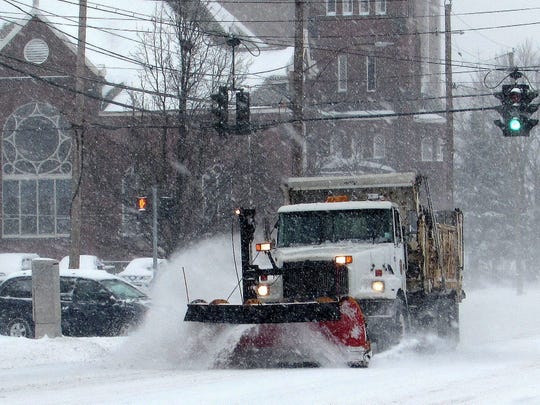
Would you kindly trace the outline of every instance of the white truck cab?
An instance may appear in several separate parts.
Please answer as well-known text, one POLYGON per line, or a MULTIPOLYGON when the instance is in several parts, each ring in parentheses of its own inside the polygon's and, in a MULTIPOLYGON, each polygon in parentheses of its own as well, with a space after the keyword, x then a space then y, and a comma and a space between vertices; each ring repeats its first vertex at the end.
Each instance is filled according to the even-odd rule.
MULTIPOLYGON (((346 272, 346 277, 342 276, 341 295, 348 295, 358 300, 367 299, 396 299, 399 291, 405 291, 405 251, 398 209, 396 205, 388 201, 341 201, 334 202, 298 204, 283 206, 278 211, 278 226, 277 240, 272 253, 278 267, 290 269, 289 273, 294 270, 295 264, 316 263, 337 263, 339 271, 346 272)), ((268 295, 258 297, 264 302, 279 302, 285 299, 300 299, 289 295, 283 289, 282 276, 273 276, 264 282, 268 287, 268 295)), ((299 271, 298 277, 303 279, 301 288, 293 287, 298 294, 313 299, 323 298, 319 294, 324 294, 324 281, 315 279, 308 280, 301 276, 299 271)), ((285 278, 294 278, 293 274, 283 274, 285 278)), ((311 275, 320 279, 321 275, 311 275)))

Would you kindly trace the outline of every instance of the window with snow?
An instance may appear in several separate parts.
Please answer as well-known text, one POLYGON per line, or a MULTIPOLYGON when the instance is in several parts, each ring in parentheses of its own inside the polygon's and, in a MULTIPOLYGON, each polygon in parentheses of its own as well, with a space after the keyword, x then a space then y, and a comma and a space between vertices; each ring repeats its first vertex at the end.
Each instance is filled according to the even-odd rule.
POLYGON ((2 233, 4 237, 46 237, 69 236, 70 229, 71 178, 72 174, 71 158, 71 128, 68 122, 54 107, 45 103, 34 102, 22 106, 9 116, 3 128, 2 141, 2 233))
POLYGON ((336 0, 326 0, 326 5, 327 7, 326 12, 327 10, 327 15, 336 15, 336 0))
POLYGON ((347 90, 347 55, 341 54, 343 55, 338 55, 338 69, 337 67, 338 73, 338 92, 346 92, 347 90))
POLYGON ((360 0, 359 5, 359 14, 362 15, 369 15, 370 11, 370 5, 369 0, 360 0))
POLYGON ((377 159, 381 159, 385 157, 385 140, 383 136, 381 135, 375 135, 373 141, 373 158, 377 159))
POLYGON ((385 15, 387 11, 386 8, 386 0, 375 0, 375 13, 378 15, 385 15))
POLYGON ((343 15, 352 15, 353 13, 353 0, 343 0, 343 15))
POLYGON ((373 56, 367 56, 366 59, 366 66, 367 74, 366 72, 367 91, 375 91, 376 89, 376 58, 373 56))

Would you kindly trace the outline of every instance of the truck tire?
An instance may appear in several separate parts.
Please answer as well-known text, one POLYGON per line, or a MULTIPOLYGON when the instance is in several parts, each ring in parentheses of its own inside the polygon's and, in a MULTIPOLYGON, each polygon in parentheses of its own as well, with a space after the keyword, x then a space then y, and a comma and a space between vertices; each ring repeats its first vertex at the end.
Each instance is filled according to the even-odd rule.
POLYGON ((390 346, 394 346, 400 343, 405 336, 408 329, 408 318, 405 304, 402 299, 398 299, 396 303, 396 307, 394 320, 390 328, 389 340, 390 346))
POLYGON ((32 328, 29 323, 25 318, 21 317, 17 317, 9 321, 6 327, 6 335, 13 337, 24 337, 29 338, 34 337, 34 333, 32 328))
POLYGON ((377 332, 375 338, 377 345, 377 351, 379 352, 390 349, 392 347, 400 343, 409 329, 409 318, 405 303, 402 299, 398 298, 395 303, 394 317, 387 322, 386 325, 377 332))
POLYGON ((459 342, 459 305, 454 295, 446 298, 439 301, 437 323, 437 335, 441 338, 447 341, 448 348, 452 349, 452 350, 456 348, 459 342))

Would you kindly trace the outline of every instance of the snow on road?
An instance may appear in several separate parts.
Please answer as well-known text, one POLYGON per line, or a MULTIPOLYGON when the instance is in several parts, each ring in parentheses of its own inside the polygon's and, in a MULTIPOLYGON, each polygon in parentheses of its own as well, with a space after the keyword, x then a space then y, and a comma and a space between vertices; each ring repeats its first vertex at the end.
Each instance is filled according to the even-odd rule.
MULTIPOLYGON (((375 355, 369 369, 349 369, 329 355, 321 368, 280 369, 272 368, 238 369, 216 369, 211 366, 222 350, 229 348, 242 329, 216 335, 208 328, 182 322, 186 302, 183 278, 178 268, 163 275, 154 292, 154 307, 145 325, 127 337, 109 338, 63 338, 34 340, 0 337, 0 404, 233 404, 481 404, 540 404, 540 288, 530 288, 521 296, 509 288, 493 288, 469 291, 461 307, 461 342, 456 351, 423 350, 429 338, 410 338, 392 350, 375 355)), ((198 247, 182 257, 184 263, 197 263, 204 272, 203 280, 195 280, 191 265, 185 267, 190 284, 190 299, 218 297, 220 288, 225 295, 232 290, 225 280, 234 279, 234 264, 211 257, 205 248, 198 247), (224 267, 233 274, 219 274, 224 267)), ((310 341, 321 353, 325 353, 323 343, 310 341)))
MULTIPOLYGON (((418 349, 418 341, 410 339, 395 349, 375 356, 369 369, 350 369, 336 365, 323 368, 283 369, 207 369, 206 353, 196 353, 190 364, 183 364, 185 340, 176 341, 174 336, 157 337, 147 333, 118 338, 67 338, 32 340, 0 337, 0 403, 32 403, 49 404, 70 403, 87 404, 106 403, 125 404, 170 403, 193 404, 375 404, 447 404, 540 403, 540 289, 530 290, 519 296, 511 289, 493 288, 470 291, 461 308, 462 328, 462 342, 455 352, 424 352, 418 349), (143 336, 148 340, 142 345, 143 336)), ((187 339, 180 333, 177 337, 187 339)))

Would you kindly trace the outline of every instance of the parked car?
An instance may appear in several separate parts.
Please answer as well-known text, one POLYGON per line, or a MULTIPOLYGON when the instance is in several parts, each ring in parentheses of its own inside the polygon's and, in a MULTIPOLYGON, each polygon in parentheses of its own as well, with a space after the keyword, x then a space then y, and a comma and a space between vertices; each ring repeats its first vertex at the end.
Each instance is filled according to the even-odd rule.
MULTIPOLYGON (((142 320, 149 307, 150 303, 148 296, 138 289, 118 277, 104 271, 92 270, 60 270, 61 325, 62 333, 67 336, 112 336, 124 334, 131 328, 139 324, 142 320)), ((34 327, 32 305, 32 290, 31 271, 25 271, 11 275, 0 286, 0 333, 11 336, 34 337, 34 327)))
POLYGON ((11 274, 17 272, 26 270, 30 270, 32 265, 32 260, 39 257, 39 255, 32 253, 0 253, 0 283, 4 280, 11 274))
MULTIPOLYGON (((129 263, 123 271, 117 275, 138 287, 149 288, 155 276, 153 266, 153 258, 151 257, 135 258, 129 263)), ((165 259, 158 259, 158 270, 167 263, 165 259)))
MULTIPOLYGON (((80 255, 79 261, 79 265, 78 269, 83 270, 106 270, 113 269, 115 266, 108 266, 104 264, 102 260, 98 257, 93 255, 80 255)), ((69 262, 69 256, 63 257, 59 263, 59 269, 64 270, 71 269, 69 262)))

